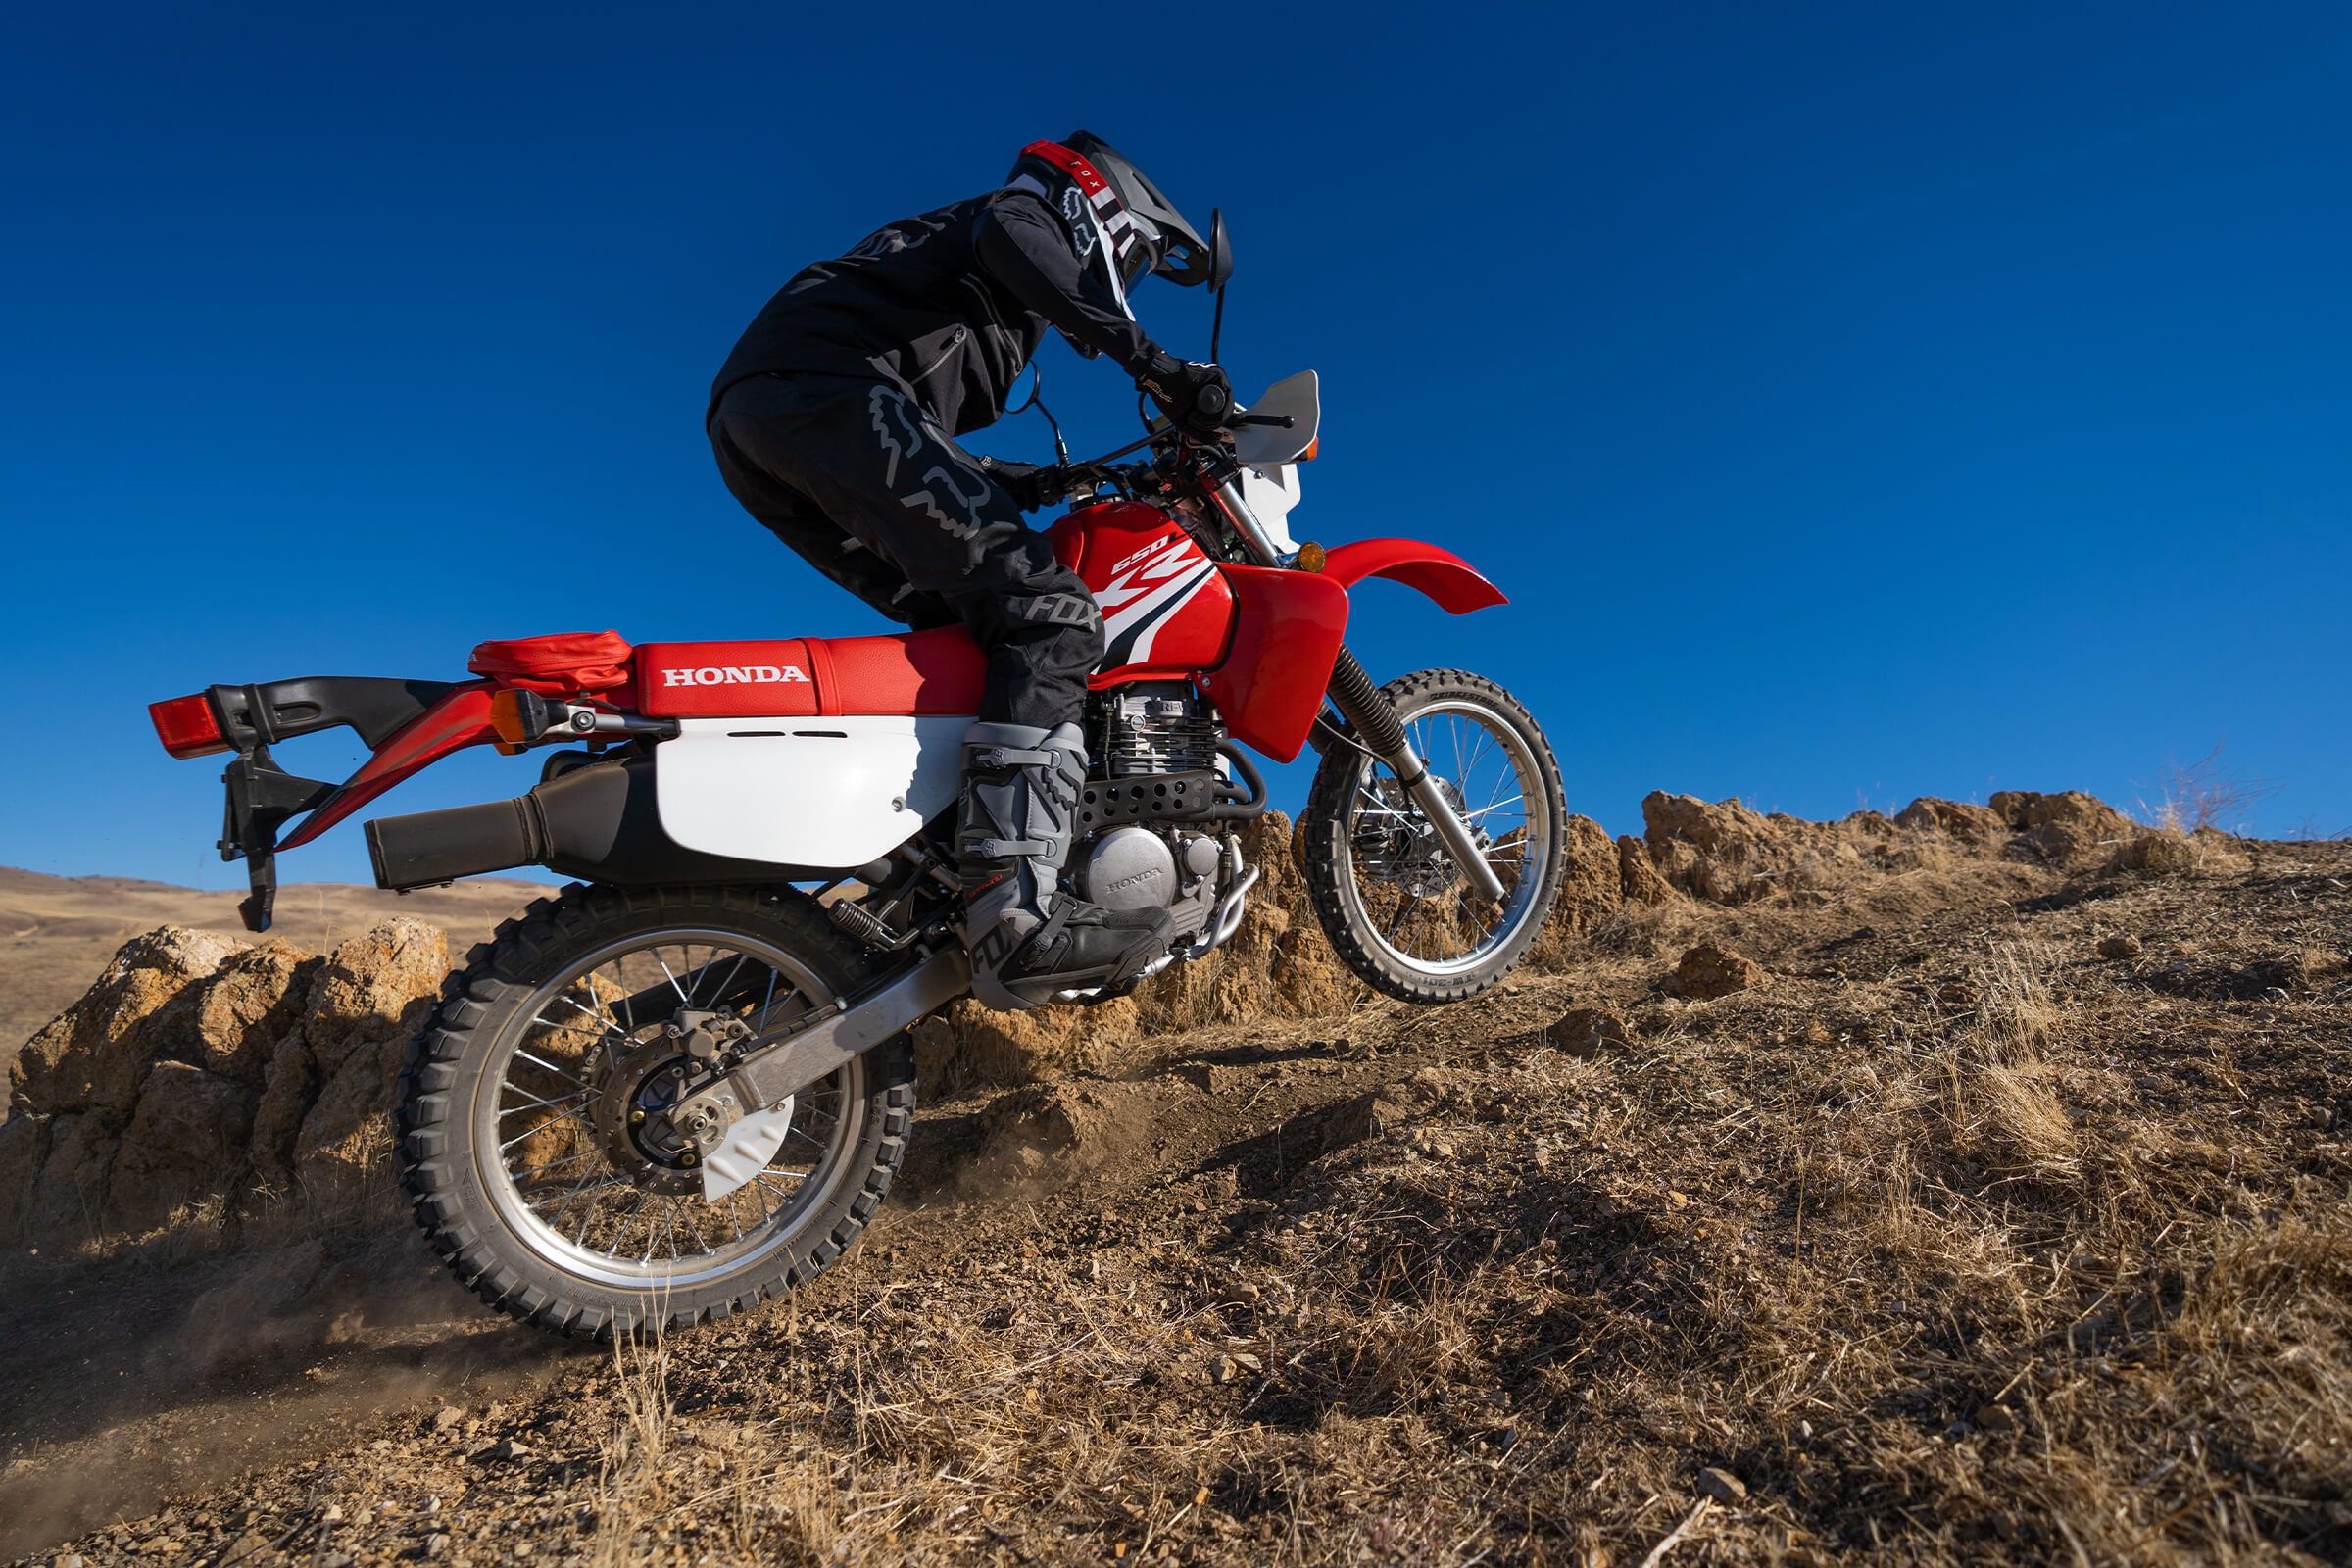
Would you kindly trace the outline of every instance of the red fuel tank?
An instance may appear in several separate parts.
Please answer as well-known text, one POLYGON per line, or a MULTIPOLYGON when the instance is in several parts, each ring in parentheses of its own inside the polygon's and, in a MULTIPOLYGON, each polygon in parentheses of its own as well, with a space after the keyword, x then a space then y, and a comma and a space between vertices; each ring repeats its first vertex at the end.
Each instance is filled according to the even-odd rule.
POLYGON ((1175 520, 1158 508, 1137 502, 1111 501, 1081 508, 1059 519, 1046 532, 1058 560, 1079 574, 1102 611, 1107 647, 1102 665, 1089 682, 1096 690, 1143 679, 1186 678, 1218 665, 1226 656, 1235 618, 1235 596, 1216 565, 1175 520))

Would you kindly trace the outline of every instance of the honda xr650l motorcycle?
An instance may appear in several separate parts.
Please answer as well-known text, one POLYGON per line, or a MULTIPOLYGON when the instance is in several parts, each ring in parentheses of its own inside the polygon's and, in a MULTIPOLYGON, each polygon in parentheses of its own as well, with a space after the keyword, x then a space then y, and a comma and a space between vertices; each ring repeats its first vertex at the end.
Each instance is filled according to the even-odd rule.
MULTIPOLYGON (((158 737, 178 758, 229 751, 223 857, 249 862, 248 927, 269 925, 275 852, 307 843, 433 761, 475 744, 547 752, 536 787, 511 801, 369 820, 365 830, 379 886, 406 891, 503 869, 543 865, 580 880, 504 926, 453 978, 413 1051, 396 1114, 399 1178, 435 1250, 482 1299, 521 1319, 585 1336, 714 1319, 809 1279, 839 1257, 881 1203, 906 1152, 915 1108, 909 1027, 968 992, 952 846, 962 739, 982 691, 984 657, 964 630, 851 638, 629 645, 612 632, 482 644, 464 682, 323 676, 225 686, 153 705, 158 737), (340 785, 295 777, 274 762, 272 744, 340 725, 358 731, 373 755, 340 785)), ((1238 830, 1265 809, 1265 787, 1245 747, 1286 762, 1311 743, 1322 755, 1303 815, 1303 871, 1321 925, 1348 967, 1380 992, 1417 1004, 1451 1003, 1491 988, 1521 959, 1544 926, 1561 874, 1562 786, 1547 741, 1522 705, 1486 678, 1432 668, 1376 686, 1343 643, 1352 586, 1370 576, 1400 580, 1458 614, 1504 602, 1489 580, 1445 549, 1396 538, 1302 546, 1287 526, 1319 419, 1312 372, 1281 382, 1213 436, 1161 427, 1121 451, 1060 470, 1077 505, 1048 534, 1101 605, 1108 647, 1087 704, 1090 756, 1066 880, 1075 896, 1105 907, 1164 907, 1179 934, 1169 963, 1202 961, 1237 931, 1257 877, 1238 830)))

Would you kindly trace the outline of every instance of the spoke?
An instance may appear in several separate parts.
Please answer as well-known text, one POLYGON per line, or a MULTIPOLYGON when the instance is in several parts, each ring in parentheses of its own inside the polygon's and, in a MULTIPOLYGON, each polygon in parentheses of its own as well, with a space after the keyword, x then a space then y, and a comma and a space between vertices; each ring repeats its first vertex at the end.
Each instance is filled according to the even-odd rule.
MULTIPOLYGON (((623 1017, 624 1036, 633 1037, 639 1027, 635 1022, 634 1012, 637 995, 628 988, 625 974, 619 970, 617 960, 613 960, 614 976, 612 983, 619 996, 620 1004, 625 1009, 623 1017)), ((599 997, 600 1006, 604 1003, 599 997)))
MULTIPOLYGON (((726 995, 727 984, 738 970, 746 955, 739 951, 728 967, 725 978, 715 983, 713 987, 713 1004, 726 995)), ((715 956, 706 966, 707 971, 715 971, 715 956)), ((700 983, 698 979, 695 993, 700 994, 700 983)))
POLYGON ((1400 810, 1390 805, 1374 792, 1369 781, 1360 781, 1357 787, 1359 795, 1376 811, 1382 814, 1396 816, 1402 816, 1410 814, 1400 810))
POLYGON ((528 1061, 576 1085, 584 1092, 590 1091, 590 1086, 573 1074, 518 1048, 514 1052, 515 1056, 528 1061))
POLYGON ((1463 813, 1466 820, 1474 820, 1493 810, 1523 802, 1524 795, 1515 795, 1506 800, 1493 803, 1477 809, 1463 813))
POLYGON ((1407 891, 1402 893, 1398 911, 1391 923, 1386 934, 1392 938, 1398 936, 1406 922, 1424 902, 1419 895, 1407 891))
POLYGON ((768 1013, 773 1002, 775 985, 779 976, 778 971, 772 966, 768 966, 769 978, 759 1015, 758 1031, 762 1032, 766 1029, 768 1013))
MULTIPOLYGON (((572 1189, 555 1214, 546 1221, 549 1228, 561 1234, 561 1222, 572 1203, 583 1196, 591 1196, 621 1184, 618 1177, 609 1177, 590 1186, 594 1171, 588 1177, 584 1177, 581 1183, 572 1189)), ((584 1222, 582 1229, 583 1236, 586 1228, 584 1222)))
MULTIPOLYGON (((552 1106, 588 1098, 590 1091, 583 1089, 573 1094, 531 1101, 497 1112, 500 1119, 530 1109, 552 1106)), ((503 1087, 513 1088, 512 1083, 503 1087)))
POLYGON ((568 1112, 539 1124, 514 1138, 502 1143, 499 1147, 501 1152, 532 1138, 564 1121, 571 1121, 593 1137, 596 1131, 591 1124, 568 1112))
POLYGON ((664 959, 657 950, 650 953, 679 997, 682 1006, 691 1006, 691 1001, 664 959))
POLYGON ((596 1157, 598 1152, 592 1149, 573 1152, 526 1169, 512 1173, 511 1179, 517 1183, 546 1171, 582 1159, 596 1157))
POLYGON ((595 1003, 595 1010, 590 1015, 600 1018, 613 1032, 627 1038, 627 1031, 622 1030, 607 1004, 602 990, 595 984, 596 970, 580 976, 578 982, 588 993, 591 1002, 595 1003))
MULTIPOLYGON (((566 993, 561 993, 557 998, 598 1024, 603 1032, 619 1036, 624 1040, 628 1037, 607 1014, 592 1010, 582 1005, 566 993)), ((578 1028, 577 1024, 549 1025, 560 1028, 578 1028)), ((597 999, 601 1006, 601 998, 597 999)), ((592 990, 591 995, 596 996, 592 990)))
MULTIPOLYGON (((640 1211, 644 1208, 650 1194, 640 1190, 636 1202, 623 1217, 620 1226, 614 1233, 609 1246, 604 1250, 609 1256, 618 1259, 620 1242, 640 1211)), ((587 1226, 584 1221, 581 1234, 584 1239, 587 1226)))
MULTIPOLYGON (((1485 754, 1488 747, 1494 743, 1494 737, 1481 725, 1478 729, 1479 741, 1465 766, 1465 775, 1470 770, 1474 769, 1485 754)), ((1466 775, 1464 782, 1466 787, 1467 780, 1466 775)))
MULTIPOLYGON (((551 1031, 592 1033, 585 1026, 568 1021, 548 1020, 543 1014, 535 1014, 531 1021, 551 1031)), ((600 1039, 604 1031, 601 1025, 595 1033, 600 1039)), ((570 1001, 566 998, 562 1000, 570 1001)))
MULTIPOLYGON (((1498 776, 1494 787, 1489 793, 1488 805, 1481 808, 1481 815, 1486 810, 1510 802, 1497 800, 1502 790, 1520 781, 1517 768, 1506 761, 1505 765, 1498 769, 1498 776)), ((1523 783, 1518 794, 1512 797, 1512 801, 1524 800, 1525 788, 1523 783)), ((1464 791, 1465 803, 1469 797, 1469 785, 1465 780, 1464 791)))

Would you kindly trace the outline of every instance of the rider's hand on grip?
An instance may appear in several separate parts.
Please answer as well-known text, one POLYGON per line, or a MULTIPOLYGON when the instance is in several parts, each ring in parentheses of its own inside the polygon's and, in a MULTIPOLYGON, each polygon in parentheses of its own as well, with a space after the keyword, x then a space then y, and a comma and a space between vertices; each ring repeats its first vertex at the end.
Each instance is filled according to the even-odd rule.
POLYGON ((983 470, 1011 497, 1022 512, 1034 512, 1055 504, 1066 496, 1068 487, 1067 470, 1059 465, 1046 466, 984 457, 979 461, 983 470))
POLYGON ((1181 361, 1163 353, 1155 355, 1138 379, 1138 385, 1151 396, 1172 422, 1195 433, 1209 434, 1221 428, 1234 408, 1233 394, 1224 370, 1214 364, 1181 361))

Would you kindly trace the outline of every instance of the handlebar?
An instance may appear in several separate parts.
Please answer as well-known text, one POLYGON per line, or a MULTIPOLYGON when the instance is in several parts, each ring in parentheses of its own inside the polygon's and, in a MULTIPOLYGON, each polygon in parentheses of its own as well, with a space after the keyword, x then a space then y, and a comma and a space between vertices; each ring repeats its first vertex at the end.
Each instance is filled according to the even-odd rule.
MULTIPOLYGON (((1145 436, 1091 460, 1060 464, 1039 469, 1033 481, 1043 504, 1056 504, 1065 499, 1080 476, 1091 474, 1108 475, 1108 466, 1122 458, 1164 441, 1204 441, 1211 438, 1171 424, 1148 432, 1145 436)), ((1250 426, 1295 428, 1297 417, 1289 415, 1256 415, 1245 413, 1228 416, 1220 421, 1220 430, 1250 426)))

